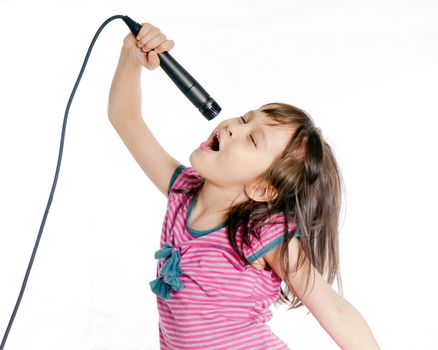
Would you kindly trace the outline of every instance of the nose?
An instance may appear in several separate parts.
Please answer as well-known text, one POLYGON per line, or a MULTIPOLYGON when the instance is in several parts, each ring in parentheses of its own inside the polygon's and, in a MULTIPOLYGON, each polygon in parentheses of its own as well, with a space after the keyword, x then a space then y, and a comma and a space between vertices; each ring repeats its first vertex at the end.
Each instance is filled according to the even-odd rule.
POLYGON ((230 127, 226 125, 224 128, 224 129, 219 130, 219 135, 220 139, 219 140, 220 144, 223 144, 225 140, 228 142, 230 141, 233 134, 233 133, 230 128, 230 127))
POLYGON ((225 126, 225 130, 227 137, 234 138, 239 134, 241 129, 238 128, 242 127, 245 128, 245 125, 237 124, 235 125, 231 125, 225 126))
POLYGON ((220 135, 220 144, 222 145, 223 141, 228 142, 236 138, 237 137, 238 138, 241 132, 244 132, 246 125, 237 123, 230 122, 229 124, 225 124, 224 127, 219 129, 220 135))

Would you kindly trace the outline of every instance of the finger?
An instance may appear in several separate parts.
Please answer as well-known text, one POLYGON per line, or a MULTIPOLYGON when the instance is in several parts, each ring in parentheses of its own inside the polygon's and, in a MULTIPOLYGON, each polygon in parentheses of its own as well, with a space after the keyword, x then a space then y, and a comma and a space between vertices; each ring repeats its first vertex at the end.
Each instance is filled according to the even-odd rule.
POLYGON ((146 54, 147 66, 147 68, 152 70, 153 69, 157 68, 160 62, 159 63, 159 58, 157 54, 154 50, 152 50, 146 54))
POLYGON ((166 41, 166 40, 165 36, 161 33, 162 34, 159 34, 150 40, 145 43, 142 48, 143 51, 146 52, 150 51, 150 50, 154 49, 164 42, 166 41))
POLYGON ((173 40, 168 40, 158 46, 155 50, 158 53, 166 51, 170 51, 174 46, 175 45, 173 40))
POLYGON ((139 47, 141 47, 142 46, 153 38, 161 33, 158 28, 154 27, 150 30, 143 36, 138 41, 139 47))
POLYGON ((136 38, 138 40, 150 31, 150 30, 155 27, 153 26, 149 23, 145 23, 147 22, 143 23, 142 22, 140 30, 137 35, 136 38))

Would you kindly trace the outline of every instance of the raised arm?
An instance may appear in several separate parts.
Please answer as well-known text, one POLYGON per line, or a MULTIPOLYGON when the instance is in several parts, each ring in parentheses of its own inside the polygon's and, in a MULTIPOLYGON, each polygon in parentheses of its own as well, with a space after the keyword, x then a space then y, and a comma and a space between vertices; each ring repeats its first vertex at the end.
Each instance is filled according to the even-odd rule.
POLYGON ((169 51, 173 46, 173 41, 168 41, 159 29, 144 22, 138 36, 141 40, 137 41, 131 32, 125 37, 118 64, 112 82, 109 94, 108 107, 108 116, 111 123, 130 152, 143 171, 162 193, 167 196, 169 182, 174 171, 181 163, 169 155, 154 136, 143 119, 141 111, 141 73, 144 66, 150 70, 155 69, 159 64, 159 59, 155 52, 169 51), (142 47, 137 46, 139 41, 142 47))

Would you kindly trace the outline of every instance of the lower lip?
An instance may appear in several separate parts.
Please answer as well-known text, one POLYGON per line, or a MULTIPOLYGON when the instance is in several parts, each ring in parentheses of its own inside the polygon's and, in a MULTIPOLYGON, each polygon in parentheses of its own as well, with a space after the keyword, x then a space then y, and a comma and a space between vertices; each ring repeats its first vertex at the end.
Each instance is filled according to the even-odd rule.
POLYGON ((210 147, 208 147, 209 142, 205 141, 207 142, 202 142, 200 145, 200 149, 203 151, 212 151, 210 147))

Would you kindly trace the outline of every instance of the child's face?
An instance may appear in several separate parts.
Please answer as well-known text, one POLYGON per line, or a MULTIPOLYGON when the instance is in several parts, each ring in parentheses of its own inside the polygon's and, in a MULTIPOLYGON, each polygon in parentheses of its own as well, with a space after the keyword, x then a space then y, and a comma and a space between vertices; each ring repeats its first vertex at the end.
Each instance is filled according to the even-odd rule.
POLYGON ((268 126, 263 124, 269 120, 267 116, 258 109, 256 109, 239 116, 222 121, 209 136, 208 141, 212 138, 216 130, 220 132, 220 142, 219 151, 207 150, 197 147, 190 156, 190 163, 201 176, 218 185, 239 186, 251 184, 262 174, 283 151, 291 138, 294 128, 290 126, 268 126))

